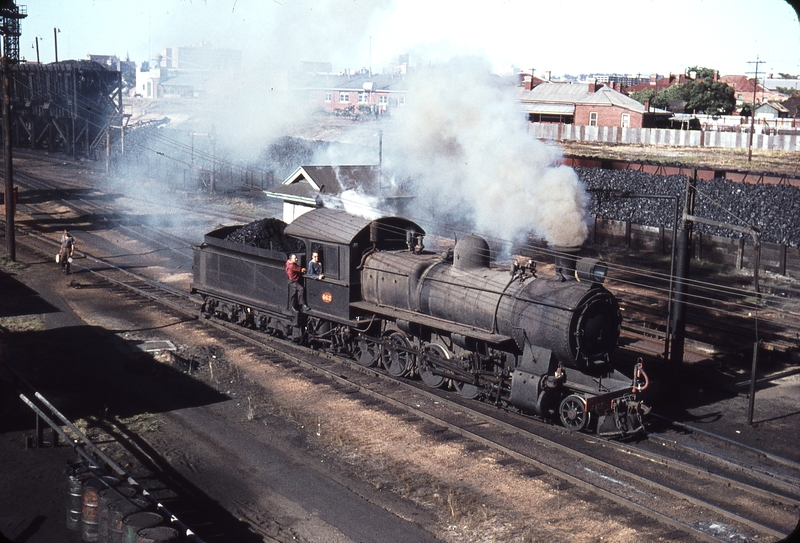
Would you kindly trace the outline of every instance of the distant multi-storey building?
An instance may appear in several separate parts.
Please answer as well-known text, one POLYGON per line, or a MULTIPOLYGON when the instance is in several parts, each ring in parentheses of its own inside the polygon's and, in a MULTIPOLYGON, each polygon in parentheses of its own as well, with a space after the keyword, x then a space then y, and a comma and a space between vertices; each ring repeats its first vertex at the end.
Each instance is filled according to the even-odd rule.
POLYGON ((175 97, 192 98, 202 96, 205 92, 209 73, 238 72, 242 69, 241 50, 215 48, 205 44, 194 47, 166 47, 157 58, 154 66, 149 66, 145 69, 139 68, 136 73, 136 94, 150 99, 175 97))

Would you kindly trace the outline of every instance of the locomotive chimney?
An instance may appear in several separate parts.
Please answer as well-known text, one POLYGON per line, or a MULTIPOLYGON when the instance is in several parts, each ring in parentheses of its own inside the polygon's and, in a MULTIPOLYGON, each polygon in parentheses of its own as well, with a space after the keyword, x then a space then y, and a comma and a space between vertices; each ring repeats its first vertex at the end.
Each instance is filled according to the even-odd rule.
POLYGON ((555 252, 555 269, 557 277, 562 281, 572 280, 576 280, 576 265, 580 248, 581 247, 568 247, 560 246, 553 248, 555 252))

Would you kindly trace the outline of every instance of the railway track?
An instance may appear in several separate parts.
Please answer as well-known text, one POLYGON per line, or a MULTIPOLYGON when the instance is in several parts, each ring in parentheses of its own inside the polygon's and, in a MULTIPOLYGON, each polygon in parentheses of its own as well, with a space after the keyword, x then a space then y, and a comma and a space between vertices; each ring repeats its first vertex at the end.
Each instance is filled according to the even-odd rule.
MULTIPOLYGON (((699 307, 697 301, 691 302, 687 310, 685 328, 686 339, 704 352, 737 354, 751 352, 754 343, 759 342, 765 350, 780 352, 796 351, 800 346, 797 341, 799 331, 796 325, 800 316, 800 306, 792 301, 772 295, 765 295, 762 303, 746 300, 715 300, 709 296, 705 298, 706 307, 699 307)), ((633 279, 628 279, 623 286, 613 284, 609 285, 617 294, 624 317, 623 327, 631 332, 664 341, 666 321, 669 313, 667 294, 642 283, 636 284, 633 279)))
MULTIPOLYGON (((424 427, 423 431, 436 433, 448 432, 506 455, 509 459, 504 469, 515 469, 525 476, 548 479, 562 493, 584 500, 586 493, 624 508, 633 516, 643 516, 701 541, 728 541, 733 537, 743 541, 763 541, 782 537, 792 526, 800 509, 800 494, 796 489, 800 480, 800 465, 789 461, 754 459, 751 463, 733 462, 729 458, 743 456, 743 448, 734 443, 727 443, 725 455, 711 447, 703 451, 674 439, 651 435, 641 444, 607 441, 583 434, 576 434, 489 405, 463 399, 456 395, 426 388, 420 382, 398 380, 376 369, 366 368, 348 360, 282 343, 258 333, 229 324, 210 321, 208 325, 224 330, 230 341, 242 341, 264 350, 272 363, 300 370, 320 385, 353 391, 383 405, 402 410, 424 427)), ((199 300, 193 296, 87 255, 88 269, 97 280, 108 281, 137 297, 146 298, 194 316, 198 315, 199 300)), ((46 238, 30 236, 33 247, 45 254, 52 252, 52 242, 46 238)))
MULTIPOLYGON (((782 537, 795 523, 800 504, 797 492, 800 470, 796 463, 731 443, 700 446, 685 440, 685 435, 665 434, 651 435, 640 443, 621 443, 568 432, 495 407, 463 399, 458 396, 424 388, 419 382, 397 380, 383 373, 342 359, 296 348, 231 325, 208 322, 228 334, 268 352, 269 361, 303 372, 318 384, 352 392, 383 405, 401 410, 420 423, 424 432, 455 435, 508 456, 505 468, 518 470, 523 476, 547 479, 560 492, 582 500, 588 494, 623 507, 630 515, 653 519, 663 526, 702 541, 762 541, 782 537)), ((129 296, 159 303, 197 317, 200 299, 125 268, 108 259, 83 252, 75 264, 91 272, 97 281, 107 281, 129 296)), ((155 227, 122 225, 130 237, 142 240, 156 251, 169 252, 188 269, 187 239, 163 237, 155 227)), ((48 257, 54 253, 55 241, 24 228, 19 239, 48 257)), ((80 197, 71 203, 72 214, 113 216, 113 209, 80 197)), ((632 300, 624 307, 631 313, 653 307, 653 300, 632 300)), ((36 185, 41 190, 58 190, 58 186, 45 183, 36 185)))

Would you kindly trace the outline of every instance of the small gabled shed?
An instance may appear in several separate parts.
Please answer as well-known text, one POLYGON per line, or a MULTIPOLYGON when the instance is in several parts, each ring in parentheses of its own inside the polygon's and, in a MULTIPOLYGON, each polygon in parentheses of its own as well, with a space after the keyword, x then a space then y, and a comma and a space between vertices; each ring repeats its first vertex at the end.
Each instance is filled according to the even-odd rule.
POLYGON ((381 167, 373 165, 351 165, 347 166, 300 166, 282 184, 264 191, 267 196, 283 200, 283 222, 291 223, 298 217, 322 205, 326 196, 339 200, 345 209, 348 202, 343 202, 343 194, 350 192, 355 195, 377 199, 379 205, 392 208, 402 215, 402 202, 408 198, 390 186, 383 187, 381 167))

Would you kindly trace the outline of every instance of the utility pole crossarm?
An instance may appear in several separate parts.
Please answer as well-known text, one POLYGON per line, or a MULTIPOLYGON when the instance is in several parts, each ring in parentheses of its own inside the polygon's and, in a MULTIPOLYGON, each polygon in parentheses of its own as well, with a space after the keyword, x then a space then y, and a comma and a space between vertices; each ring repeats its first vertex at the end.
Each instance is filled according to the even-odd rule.
POLYGON ((747 72, 747 74, 754 73, 754 79, 753 102, 751 110, 751 124, 748 147, 748 162, 752 162, 752 146, 754 134, 755 114, 757 96, 758 80, 758 70, 759 64, 765 63, 765 61, 761 61, 757 55, 757 61, 748 61, 748 64, 755 64, 755 72, 747 72))

